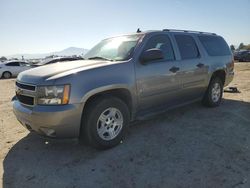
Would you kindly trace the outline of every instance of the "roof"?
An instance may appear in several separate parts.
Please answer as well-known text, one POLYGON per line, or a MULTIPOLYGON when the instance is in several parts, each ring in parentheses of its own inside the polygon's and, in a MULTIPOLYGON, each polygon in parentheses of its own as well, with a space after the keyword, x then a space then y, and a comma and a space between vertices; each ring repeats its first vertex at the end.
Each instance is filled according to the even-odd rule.
POLYGON ((212 35, 216 36, 216 34, 214 33, 209 32, 197 31, 187 30, 171 29, 165 29, 161 30, 152 30, 140 32, 141 33, 147 34, 148 33, 163 32, 178 33, 183 33, 198 34, 212 35))
POLYGON ((213 35, 217 35, 214 33, 208 32, 198 31, 186 30, 172 29, 163 29, 163 31, 168 32, 183 32, 181 33, 185 32, 183 33, 189 33, 202 34, 213 35))

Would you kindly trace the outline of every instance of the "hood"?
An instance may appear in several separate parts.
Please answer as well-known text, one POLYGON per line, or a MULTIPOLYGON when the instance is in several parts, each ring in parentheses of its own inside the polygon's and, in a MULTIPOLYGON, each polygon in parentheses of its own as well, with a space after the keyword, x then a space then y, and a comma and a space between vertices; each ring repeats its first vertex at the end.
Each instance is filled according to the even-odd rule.
POLYGON ((56 63, 39 67, 33 68, 25 71, 19 74, 17 80, 27 83, 35 83, 33 84, 39 83, 39 84, 44 81, 48 81, 57 78, 57 75, 63 76, 64 74, 67 75, 81 71, 85 70, 92 69, 113 64, 114 64, 114 62, 95 60, 79 60, 77 61, 73 61, 56 63))

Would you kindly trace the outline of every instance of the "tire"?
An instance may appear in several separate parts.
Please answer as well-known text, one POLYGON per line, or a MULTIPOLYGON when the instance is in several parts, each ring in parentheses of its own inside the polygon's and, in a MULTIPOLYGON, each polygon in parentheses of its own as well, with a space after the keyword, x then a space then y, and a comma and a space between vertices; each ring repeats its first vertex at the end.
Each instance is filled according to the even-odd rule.
POLYGON ((211 80, 206 92, 203 98, 203 104, 206 106, 211 107, 215 107, 220 105, 222 99, 223 91, 223 85, 222 80, 218 77, 213 77, 211 80))
POLYGON ((129 109, 125 103, 121 100, 117 98, 113 97, 101 97, 103 98, 98 98, 94 101, 89 104, 84 111, 82 124, 81 128, 80 139, 95 148, 100 149, 107 149, 115 146, 119 144, 124 137, 129 123, 130 117, 129 109))
POLYGON ((9 72, 7 71, 3 73, 2 76, 4 79, 8 79, 11 78, 12 74, 9 72))

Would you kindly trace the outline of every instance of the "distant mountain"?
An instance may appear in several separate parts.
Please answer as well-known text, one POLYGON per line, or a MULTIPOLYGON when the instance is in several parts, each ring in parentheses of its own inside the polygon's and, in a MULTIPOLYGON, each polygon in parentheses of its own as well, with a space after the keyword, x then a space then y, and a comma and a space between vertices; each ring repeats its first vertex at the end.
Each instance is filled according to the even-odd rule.
POLYGON ((72 47, 68 47, 70 48, 67 48, 61 51, 47 53, 35 54, 18 54, 7 56, 8 60, 10 58, 16 58, 21 59, 22 57, 22 56, 26 59, 33 59, 44 58, 48 56, 54 55, 61 56, 69 56, 78 55, 76 56, 87 54, 85 53, 89 50, 82 48, 72 47))
POLYGON ((52 55, 65 56, 80 55, 84 55, 88 50, 86 49, 74 47, 70 47, 68 48, 67 48, 61 51, 52 53, 52 55))

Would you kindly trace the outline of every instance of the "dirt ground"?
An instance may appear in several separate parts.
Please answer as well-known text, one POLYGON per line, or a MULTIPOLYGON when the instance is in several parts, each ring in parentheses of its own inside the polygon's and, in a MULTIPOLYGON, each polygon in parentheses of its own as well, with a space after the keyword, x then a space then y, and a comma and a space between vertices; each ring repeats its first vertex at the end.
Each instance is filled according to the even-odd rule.
POLYGON ((205 108, 199 103, 173 110, 149 120, 139 122, 130 128, 125 140, 118 147, 105 151, 98 151, 88 147, 79 145, 76 141, 47 141, 35 135, 31 134, 18 123, 12 112, 11 99, 14 95, 14 79, 0 81, 0 166, 1 185, 5 188, 20 187, 42 187, 61 187, 74 188, 79 187, 90 188, 102 187, 106 188, 119 187, 138 187, 155 188, 160 187, 179 188, 186 187, 195 188, 208 187, 215 188, 219 187, 250 188, 250 63, 235 63, 236 72, 235 79, 230 85, 239 87, 240 93, 224 93, 222 105, 216 108, 205 108))

